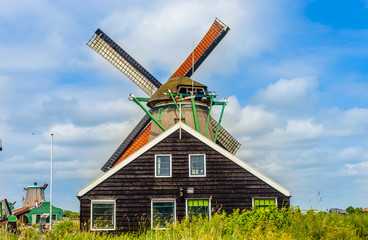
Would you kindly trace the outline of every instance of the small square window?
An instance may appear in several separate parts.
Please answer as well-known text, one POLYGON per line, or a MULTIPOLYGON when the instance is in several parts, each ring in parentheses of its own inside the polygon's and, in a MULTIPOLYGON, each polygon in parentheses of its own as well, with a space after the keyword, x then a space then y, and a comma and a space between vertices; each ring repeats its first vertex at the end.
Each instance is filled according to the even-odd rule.
POLYGON ((115 228, 115 201, 113 200, 95 200, 91 202, 91 229, 94 230, 114 230, 115 228))
POLYGON ((191 154, 193 155, 189 155, 189 176, 194 177, 201 177, 206 176, 206 166, 205 155, 203 154, 191 154))
POLYGON ((161 200, 152 200, 152 213, 151 218, 152 216, 151 223, 151 227, 154 228, 158 227, 160 229, 165 229, 167 224, 172 222, 175 221, 176 216, 175 212, 176 212, 175 200, 163 199, 161 200))
POLYGON ((171 155, 156 155, 155 158, 155 176, 158 177, 171 177, 172 172, 171 170, 172 166, 171 159, 171 155))

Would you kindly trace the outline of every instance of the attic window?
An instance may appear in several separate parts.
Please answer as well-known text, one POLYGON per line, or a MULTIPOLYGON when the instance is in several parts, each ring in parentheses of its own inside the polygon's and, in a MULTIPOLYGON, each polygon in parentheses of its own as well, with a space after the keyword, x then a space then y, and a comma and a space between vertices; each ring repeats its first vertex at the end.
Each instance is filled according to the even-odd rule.
POLYGON ((277 199, 275 198, 254 198, 253 201, 253 207, 259 208, 262 209, 266 209, 273 205, 277 205, 277 199))
MULTIPOLYGON (((185 94, 192 94, 196 95, 200 94, 204 94, 205 90, 204 88, 200 87, 188 87, 183 86, 179 87, 178 93, 185 94)), ((203 98, 199 97, 196 97, 195 100, 197 101, 199 101, 203 98)))
POLYGON ((115 215, 116 207, 115 208, 116 202, 113 200, 92 200, 91 203, 91 229, 94 230, 115 230, 115 219, 116 219, 115 215))
POLYGON ((155 158, 155 177, 171 177, 172 173, 172 165, 171 156, 170 154, 166 154, 164 155, 156 155, 155 158))
POLYGON ((205 155, 203 154, 190 154, 189 157, 189 176, 192 177, 202 177, 206 176, 206 164, 205 155))

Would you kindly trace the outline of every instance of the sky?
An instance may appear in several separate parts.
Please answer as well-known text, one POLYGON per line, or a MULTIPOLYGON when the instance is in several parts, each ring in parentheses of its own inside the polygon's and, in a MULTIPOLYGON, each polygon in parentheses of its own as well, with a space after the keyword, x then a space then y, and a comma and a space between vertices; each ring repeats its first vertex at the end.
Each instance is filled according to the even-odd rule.
MULTIPOLYGON (((196 72, 192 78, 206 85, 221 98, 228 98, 229 103, 225 110, 222 124, 242 145, 236 155, 289 190, 292 195, 291 204, 302 209, 320 209, 356 207, 368 207, 368 0, 362 0, 189 0, 129 1, 123 0, 93 1, 0 0, 0 137, 3 149, 0 153, 0 199, 6 198, 20 207, 25 187, 36 183, 50 183, 51 135, 53 132, 53 202, 56 207, 79 212, 77 192, 102 173, 100 169, 144 114, 138 106, 128 100, 129 94, 145 97, 145 93, 105 60, 85 44, 99 27, 161 82, 165 82, 177 69, 204 35, 216 17, 232 29, 196 72)), ((214 119, 218 118, 220 109, 215 108, 214 119)), ((49 186, 46 190, 46 199, 49 200, 49 186)))

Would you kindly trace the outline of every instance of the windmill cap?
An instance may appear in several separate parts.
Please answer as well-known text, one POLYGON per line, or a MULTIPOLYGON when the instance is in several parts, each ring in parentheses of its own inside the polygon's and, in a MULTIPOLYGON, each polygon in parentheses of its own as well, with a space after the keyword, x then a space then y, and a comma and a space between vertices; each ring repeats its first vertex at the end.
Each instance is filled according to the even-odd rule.
POLYGON ((195 88, 197 87, 205 89, 203 90, 207 92, 207 86, 195 81, 188 77, 182 76, 181 77, 171 78, 156 91, 151 97, 147 104, 150 108, 154 108, 157 103, 167 101, 171 101, 171 96, 167 95, 164 94, 170 91, 169 90, 174 94, 178 94, 179 87, 184 86, 182 87, 187 87, 191 88, 193 84, 194 89, 195 88))

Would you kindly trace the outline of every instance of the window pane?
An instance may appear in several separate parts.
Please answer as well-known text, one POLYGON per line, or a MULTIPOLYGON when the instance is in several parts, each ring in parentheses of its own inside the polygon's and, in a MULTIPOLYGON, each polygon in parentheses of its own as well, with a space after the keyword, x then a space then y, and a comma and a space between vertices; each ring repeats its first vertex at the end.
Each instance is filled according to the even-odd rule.
MULTIPOLYGON (((52 218, 53 221, 56 220, 56 214, 54 214, 53 213, 52 218)), ((46 220, 47 223, 50 222, 50 216, 48 216, 46 220)))
POLYGON ((204 162, 204 155, 191 155, 190 158, 190 167, 191 175, 205 175, 204 162))
POLYGON ((254 199, 254 206, 261 209, 265 209, 272 205, 275 205, 276 201, 274 198, 270 198, 268 199, 254 199))
POLYGON ((114 227, 114 204, 106 203, 99 204, 95 203, 92 203, 92 225, 94 229, 113 229, 114 227))
POLYGON ((163 227, 165 227, 167 223, 172 222, 175 218, 175 202, 154 202, 152 203, 153 215, 153 227, 165 228, 163 227))
POLYGON ((209 217, 209 200, 205 199, 201 200, 187 200, 187 205, 188 209, 187 210, 188 216, 197 216, 202 215, 204 218, 204 216, 209 217))
POLYGON ((156 164, 157 164, 156 168, 157 170, 156 175, 159 176, 170 176, 170 156, 156 156, 156 164))

